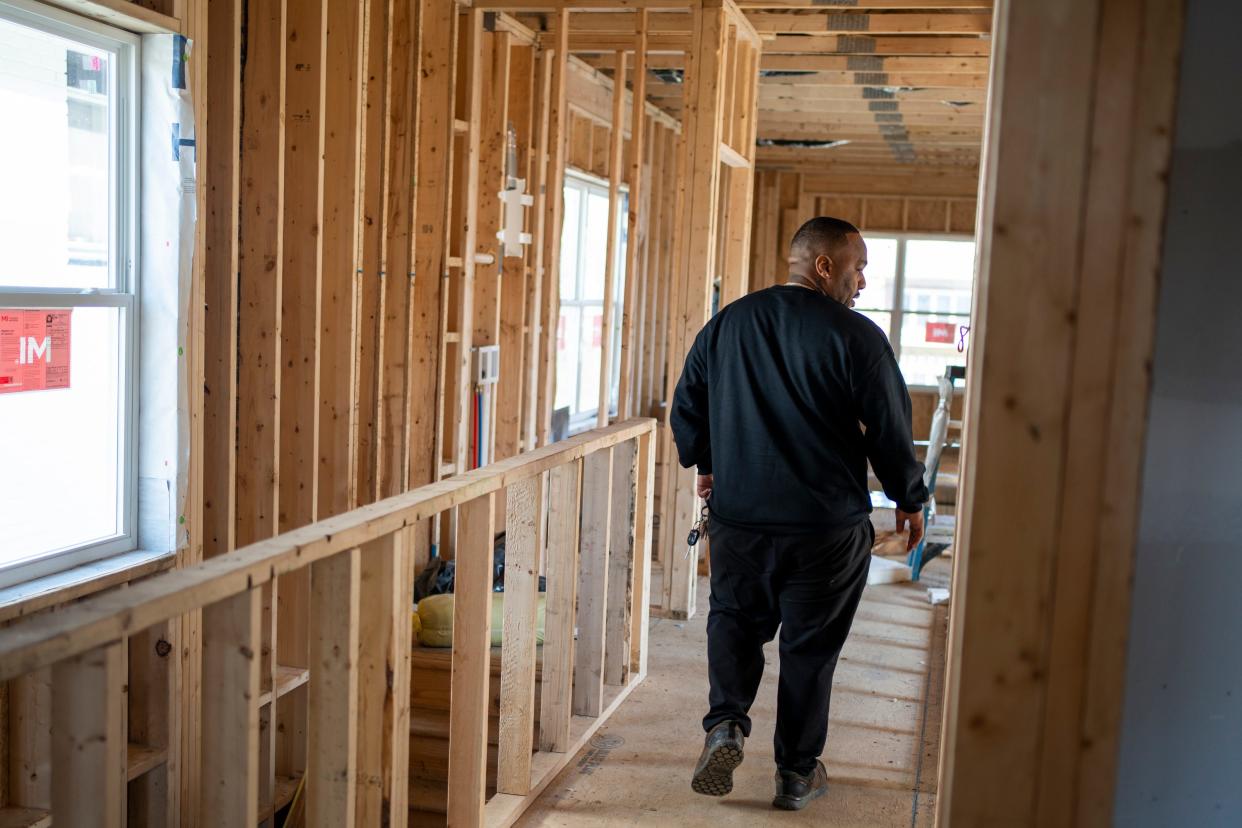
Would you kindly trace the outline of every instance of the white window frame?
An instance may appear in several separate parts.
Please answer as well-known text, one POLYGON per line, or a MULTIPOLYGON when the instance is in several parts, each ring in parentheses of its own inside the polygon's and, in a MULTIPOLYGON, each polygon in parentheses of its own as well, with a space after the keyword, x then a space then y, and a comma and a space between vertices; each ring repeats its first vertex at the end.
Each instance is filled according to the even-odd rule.
MULTIPOLYGON (((973 235, 952 233, 924 233, 876 231, 872 233, 864 232, 864 241, 869 237, 880 239, 894 239, 898 242, 895 261, 894 288, 891 308, 864 308, 859 310, 863 312, 890 313, 888 337, 896 359, 900 365, 901 355, 901 330, 905 313, 904 296, 906 281, 905 265, 906 261, 906 245, 908 241, 941 241, 978 242, 973 235)), ((944 312, 928 311, 937 315, 960 318, 967 325, 971 317, 970 313, 944 312)), ((908 388, 916 390, 935 389, 935 386, 923 384, 910 384, 908 388)), ((972 283, 972 297, 975 287, 972 283)))
MULTIPOLYGON (((575 272, 577 278, 576 295, 582 295, 582 262, 586 252, 581 243, 585 229, 587 195, 593 190, 597 192, 601 190, 608 196, 611 182, 573 168, 566 168, 563 187, 573 186, 579 188, 582 194, 578 218, 578 265, 575 272)), ((620 327, 623 311, 626 251, 629 240, 623 239, 621 234, 626 228, 626 210, 618 209, 618 244, 614 254, 619 258, 614 267, 614 290, 616 297, 614 304, 614 342, 619 343, 620 327)), ((567 435, 575 434, 595 427, 598 420, 598 403, 594 408, 571 415, 567 429, 567 435)), ((616 403, 612 399, 613 374, 619 374, 619 346, 615 348, 608 378, 601 376, 600 381, 609 383, 610 414, 616 414, 616 403)), ((560 298, 560 305, 564 307, 588 308, 600 304, 602 309, 603 301, 560 298)), ((575 379, 575 396, 580 387, 582 379, 583 361, 579 358, 577 375, 575 379)), ((622 184, 619 191, 624 205, 629 195, 629 186, 622 184)), ((579 330, 579 348, 583 331, 579 330)))
POLYGON ((110 538, 49 552, 31 560, 0 566, 0 588, 15 585, 137 549, 138 531, 138 475, 139 303, 138 220, 139 190, 141 38, 135 34, 29 0, 0 0, 0 18, 114 53, 116 101, 110 115, 117 140, 110 149, 115 178, 110 184, 110 198, 115 210, 116 224, 112 228, 112 289, 36 288, 0 285, 0 308, 68 308, 89 307, 120 308, 122 351, 117 355, 121 378, 120 399, 121 442, 118 520, 121 532, 110 538))

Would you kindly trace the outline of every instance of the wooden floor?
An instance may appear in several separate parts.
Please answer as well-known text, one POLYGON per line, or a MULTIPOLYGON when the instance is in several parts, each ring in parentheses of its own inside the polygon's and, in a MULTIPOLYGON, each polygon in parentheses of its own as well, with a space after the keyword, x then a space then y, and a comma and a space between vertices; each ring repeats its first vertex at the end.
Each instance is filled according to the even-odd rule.
MULTIPOLYGON (((649 677, 522 818, 519 826, 749 826, 772 823, 825 826, 931 826, 934 808, 947 611, 927 603, 927 586, 948 586, 950 562, 936 559, 926 568, 922 583, 868 587, 836 673, 826 762, 831 784, 829 795, 796 815, 771 810, 773 786, 772 738, 776 697, 777 653, 775 642, 766 649, 769 666, 753 711, 754 729, 732 795, 718 800, 698 796, 689 789, 689 777, 702 744, 701 718, 706 702, 706 611, 690 621, 652 620, 649 677)), ((706 579, 700 579, 699 607, 707 608, 706 579)))

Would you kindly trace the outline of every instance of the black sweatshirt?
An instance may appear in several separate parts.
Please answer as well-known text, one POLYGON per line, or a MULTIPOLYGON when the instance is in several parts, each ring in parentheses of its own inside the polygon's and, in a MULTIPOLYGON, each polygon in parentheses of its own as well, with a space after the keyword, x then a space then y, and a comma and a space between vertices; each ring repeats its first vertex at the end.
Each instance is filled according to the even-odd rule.
POLYGON ((868 459, 887 494, 905 512, 919 511, 929 495, 923 481, 924 466, 915 457, 911 431, 911 400, 890 346, 882 330, 866 317, 814 291, 794 285, 781 285, 753 293, 726 306, 703 327, 690 350, 673 400, 670 421, 682 466, 715 476, 710 504, 713 517, 728 525, 775 534, 811 533, 845 528, 865 519, 871 508, 867 482, 868 459))

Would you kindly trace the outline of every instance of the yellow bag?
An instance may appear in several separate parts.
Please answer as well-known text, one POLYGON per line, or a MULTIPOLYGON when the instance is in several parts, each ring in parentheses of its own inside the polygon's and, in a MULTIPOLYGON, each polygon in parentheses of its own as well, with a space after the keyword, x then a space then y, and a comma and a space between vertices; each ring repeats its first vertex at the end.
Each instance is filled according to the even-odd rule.
MULTIPOLYGON (((446 648, 452 646, 454 601, 453 594, 440 594, 426 597, 418 604, 412 620, 414 634, 421 645, 427 647, 446 648)), ((503 640, 504 593, 492 593, 491 646, 499 646, 503 640)), ((538 643, 543 644, 545 625, 545 594, 539 593, 536 617, 536 634, 538 643)))

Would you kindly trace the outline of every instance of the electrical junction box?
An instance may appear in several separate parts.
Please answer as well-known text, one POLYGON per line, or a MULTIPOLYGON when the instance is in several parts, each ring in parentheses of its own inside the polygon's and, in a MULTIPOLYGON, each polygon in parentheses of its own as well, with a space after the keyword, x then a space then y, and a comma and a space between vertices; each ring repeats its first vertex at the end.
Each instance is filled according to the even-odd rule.
POLYGON ((476 382, 477 386, 493 385, 498 381, 500 364, 498 345, 476 347, 472 349, 476 382))

